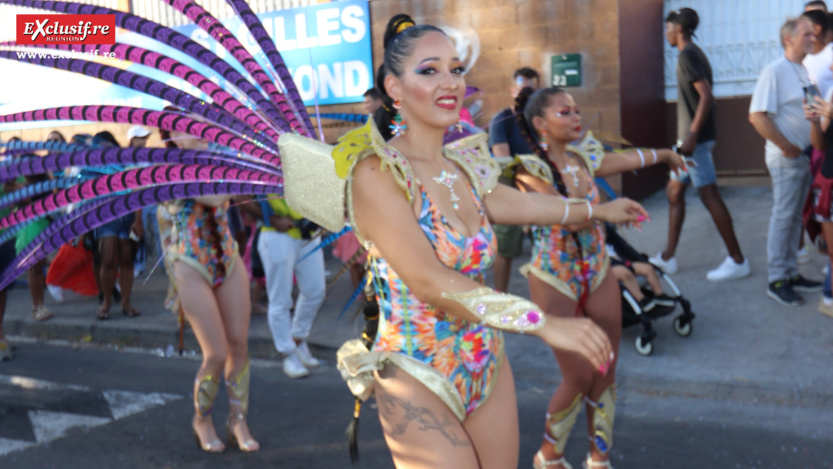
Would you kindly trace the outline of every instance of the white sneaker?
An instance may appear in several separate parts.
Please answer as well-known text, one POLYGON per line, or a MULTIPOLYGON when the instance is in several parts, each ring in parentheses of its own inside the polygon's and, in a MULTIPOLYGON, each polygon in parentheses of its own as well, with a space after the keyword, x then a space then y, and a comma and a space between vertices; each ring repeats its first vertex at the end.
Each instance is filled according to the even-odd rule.
POLYGON ((731 257, 727 257, 716 269, 712 270, 707 273, 707 280, 714 282, 726 281, 743 278, 749 276, 751 272, 747 258, 743 260, 745 261, 741 264, 736 263, 731 257))
POLYGON ((797 251, 797 264, 807 264, 811 262, 811 251, 809 245, 805 245, 797 251))
POLYGON ((310 351, 306 342, 302 342, 296 346, 295 353, 300 360, 301 363, 307 368, 316 368, 320 366, 320 361, 312 355, 310 351))
POLYGON ((826 298, 823 294, 819 304, 819 312, 833 319, 833 299, 826 298))
POLYGON ((60 302, 64 301, 63 294, 63 288, 53 285, 47 284, 47 289, 48 291, 55 301, 60 302))
POLYGON ((309 375, 309 371, 301 362, 297 354, 295 353, 291 353, 284 358, 283 363, 283 370, 285 374, 291 378, 302 378, 309 375))
POLYGON ((649 258, 649 262, 663 270, 664 273, 670 274, 674 274, 678 272, 678 266, 675 256, 668 260, 664 260, 662 257, 662 252, 660 252, 655 255, 649 258))

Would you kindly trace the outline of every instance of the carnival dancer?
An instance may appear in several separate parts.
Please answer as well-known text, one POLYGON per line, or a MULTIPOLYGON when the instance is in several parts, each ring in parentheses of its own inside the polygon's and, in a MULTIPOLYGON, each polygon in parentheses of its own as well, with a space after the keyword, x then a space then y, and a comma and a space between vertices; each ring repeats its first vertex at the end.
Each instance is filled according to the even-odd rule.
POLYGON ((545 318, 538 306, 520 297, 500 293, 483 286, 483 278, 496 253, 496 240, 490 223, 519 224, 579 223, 596 219, 622 223, 645 219, 644 208, 625 198, 604 205, 559 196, 526 194, 496 183, 500 170, 489 155, 484 133, 443 147, 443 132, 457 121, 466 88, 462 65, 449 38, 438 27, 415 24, 406 14, 391 18, 384 36, 384 75, 378 77, 379 87, 399 112, 391 125, 396 136, 386 144, 372 121, 344 136, 335 148, 286 133, 279 142, 286 178, 285 195, 294 208, 320 225, 338 229, 344 222, 344 207, 333 202, 345 200, 350 221, 359 240, 370 249, 371 267, 381 318, 371 352, 359 340, 348 342, 339 350, 339 366, 353 392, 364 399, 375 391, 383 431, 396 467, 421 468, 517 468, 519 429, 512 371, 504 352, 502 331, 534 334, 558 350, 571 350, 604 376, 611 359, 612 348, 604 332, 588 318, 545 318), (308 191, 292 187, 293 182, 307 178, 330 192, 308 191), (336 161, 332 179, 314 163, 313 159, 336 161))
POLYGON ((49 154, 36 159, 20 158, 5 161, 0 172, 0 183, 64 170, 70 167, 95 168, 115 166, 113 174, 96 175, 93 179, 75 178, 42 181, 2 197, 0 208, 31 201, 13 213, 0 218, 0 245, 43 219, 50 219, 45 229, 26 244, 9 265, 0 271, 0 290, 68 241, 149 205, 181 200, 170 205, 178 237, 169 254, 180 303, 191 323, 204 355, 195 386, 196 413, 193 425, 200 447, 208 451, 223 451, 209 415, 224 373, 230 398, 229 440, 249 452, 259 447, 249 434, 245 418, 248 406, 249 370, 246 354, 250 311, 246 277, 224 216, 229 196, 283 194, 284 181, 277 141, 282 134, 290 133, 314 142, 315 133, 296 84, 263 25, 245 0, 228 0, 233 10, 254 38, 267 62, 260 63, 212 14, 190 0, 170 3, 223 47, 235 65, 170 28, 123 11, 93 5, 59 1, 13 0, 16 5, 68 14, 111 15, 117 26, 179 50, 170 56, 128 44, 98 45, 0 45, 0 58, 69 71, 121 85, 171 103, 176 109, 155 110, 129 106, 92 104, 55 107, 0 115, 0 123, 7 124, 53 120, 68 120, 117 123, 160 129, 182 144, 175 148, 90 148, 88 143, 0 142, 0 149, 10 149, 15 155, 48 149, 49 154), (164 82, 127 67, 116 67, 88 53, 99 49, 115 59, 143 65, 168 75, 164 82), (54 57, 43 50, 60 48, 86 54, 81 58, 54 57), (198 97, 169 82, 180 84, 188 82, 198 97), (16 54, 12 48, 36 49, 36 54, 16 54), (199 139, 199 150, 187 148, 199 139), (191 58, 182 63, 182 54, 191 58))
MULTIPOLYGON (((226 425, 228 443, 245 452, 259 451, 260 445, 250 434, 246 419, 248 413, 250 374, 247 345, 251 313, 248 275, 243 266, 236 243, 229 230, 226 211, 230 203, 227 196, 214 196, 181 200, 159 206, 159 210, 167 211, 171 216, 159 218, 164 250, 176 298, 168 303, 185 315, 198 341, 202 354, 202 362, 196 376, 193 393, 195 413, 192 424, 200 448, 207 452, 223 452, 226 446, 219 440, 213 424, 212 412, 223 376, 229 399, 230 413, 226 425)), ((207 142, 189 135, 164 130, 159 133, 168 147, 198 150, 207 148, 207 142)))
MULTIPOLYGON (((572 96, 559 87, 541 89, 530 96, 531 90, 523 90, 515 104, 520 126, 535 154, 519 156, 516 184, 523 192, 566 196, 598 203, 601 196, 593 180, 597 176, 604 177, 660 163, 668 163, 674 171, 685 167, 682 158, 669 149, 633 150, 622 153, 605 153, 599 143, 592 155, 569 144, 581 137, 581 116, 572 96), (528 96, 524 113, 519 112, 528 96)), ((604 227, 590 222, 574 223, 557 221, 553 223, 534 223, 532 260, 521 269, 529 280, 532 302, 542 306, 548 320, 583 316, 605 331, 613 350, 617 355, 621 329, 621 299, 615 276, 606 276, 609 265, 604 236, 604 227)), ((563 457, 568 435, 584 402, 587 409, 591 447, 584 462, 586 467, 610 467, 609 459, 615 408, 615 358, 603 376, 599 376, 583 357, 573 351, 553 348, 564 379, 553 395, 548 408, 543 444, 533 460, 536 468, 571 468, 563 457)))

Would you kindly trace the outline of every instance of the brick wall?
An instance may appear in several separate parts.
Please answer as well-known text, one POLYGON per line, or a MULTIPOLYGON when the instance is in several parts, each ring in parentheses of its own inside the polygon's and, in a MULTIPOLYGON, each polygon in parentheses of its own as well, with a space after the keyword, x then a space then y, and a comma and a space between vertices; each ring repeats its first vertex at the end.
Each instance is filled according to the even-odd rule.
MULTIPOLYGON (((382 57, 381 39, 388 19, 397 13, 408 13, 419 23, 474 29, 479 37, 481 48, 479 59, 466 77, 467 83, 482 89, 483 111, 476 123, 485 127, 492 115, 511 104, 509 93, 513 71, 524 65, 537 69, 547 84, 550 80, 549 57, 553 54, 581 52, 583 64, 583 82, 581 87, 569 89, 584 113, 585 122, 592 119, 591 129, 604 135, 619 135, 621 128, 619 105, 619 0, 431 0, 413 1, 391 0, 370 0, 375 63, 377 67, 382 57)), ((326 106, 326 112, 363 112, 360 105, 326 106)), ((326 133, 328 141, 332 141, 344 127, 326 133)))

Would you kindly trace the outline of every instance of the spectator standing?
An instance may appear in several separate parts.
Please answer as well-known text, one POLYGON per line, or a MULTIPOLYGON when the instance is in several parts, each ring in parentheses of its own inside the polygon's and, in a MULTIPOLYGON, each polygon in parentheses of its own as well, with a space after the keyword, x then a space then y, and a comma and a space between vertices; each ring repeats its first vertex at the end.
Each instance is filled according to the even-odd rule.
POLYGON ((796 306, 803 303, 803 299, 795 292, 809 292, 822 290, 822 283, 806 279, 799 274, 797 266, 797 254, 802 228, 802 209, 808 193, 810 184, 810 161, 805 150, 810 146, 810 122, 804 117, 803 100, 803 88, 811 84, 807 71, 802 64, 803 59, 812 50, 813 32, 809 22, 802 18, 791 18, 784 23, 779 32, 785 55, 769 64, 760 74, 753 93, 748 118, 756 130, 766 141, 765 154, 766 162, 773 184, 773 207, 769 225, 767 245, 768 281, 767 295, 783 305, 796 306))
POLYGON ((665 250, 652 257, 649 261, 671 274, 679 270, 675 255, 685 217, 685 193, 689 184, 693 184, 710 215, 728 251, 728 256, 718 267, 707 273, 707 280, 717 282, 742 278, 751 274, 748 260, 744 258, 734 230, 731 216, 718 190, 712 152, 716 142, 716 128, 714 102, 712 91, 713 79, 711 66, 705 54, 692 40, 700 18, 693 9, 683 8, 678 11, 673 11, 667 16, 665 35, 669 44, 680 51, 676 69, 678 97, 677 104, 677 126, 678 150, 690 163, 686 172, 676 173, 672 171, 667 188, 667 195, 669 202, 669 232, 665 250))
POLYGON ((829 40, 830 25, 829 20, 829 16, 826 12, 819 10, 811 10, 804 13, 800 16, 810 22, 813 33, 814 39, 812 50, 802 61, 811 81, 816 84, 822 96, 826 96, 833 85, 833 71, 829 68, 833 62, 833 44, 829 40))
POLYGON ((374 114, 377 109, 382 106, 382 97, 380 92, 375 88, 369 88, 364 94, 364 98, 363 105, 367 114, 374 114))
MULTIPOLYGON (((3 323, 7 302, 7 291, 11 288, 10 286, 0 290, 0 362, 13 359, 12 347, 3 333, 3 323)), ((15 239, 13 238, 0 245, 0 271, 5 270, 14 260, 16 256, 15 245, 15 239)), ((6 182, 0 190, 0 197, 15 190, 16 186, 16 182, 6 182)), ((10 212, 10 208, 2 208, 0 211, 0 217, 4 217, 8 216, 10 212)))
MULTIPOLYGON (((489 128, 489 145, 494 157, 513 157, 520 154, 532 154, 533 150, 529 146, 517 125, 513 109, 509 107, 501 111, 492 118, 489 128)), ((492 225, 498 241, 498 251, 494 264, 494 271, 495 289, 507 293, 513 259, 521 254, 522 250, 524 234, 524 227, 512 225, 496 225, 492 225)), ((523 88, 530 88, 534 91, 540 87, 540 77, 537 71, 528 67, 516 69, 513 75, 513 83, 510 88, 513 101, 523 88)), ((514 172, 505 173, 500 177, 499 182, 514 187, 514 172)))
POLYGON ((266 200, 241 206, 263 221, 257 245, 258 250, 265 274, 268 300, 268 321, 276 349, 283 357, 283 370, 290 378, 301 378, 309 375, 309 368, 319 367, 320 363, 311 353, 306 342, 317 313, 324 300, 326 289, 323 250, 317 249, 321 240, 312 236, 314 225, 289 207, 284 199, 271 196, 266 200), (294 317, 289 316, 293 306, 293 277, 297 283, 300 294, 294 309, 294 317))
MULTIPOLYGON (((141 212, 129 214, 105 224, 96 229, 95 237, 100 258, 100 274, 99 278, 103 300, 96 317, 101 320, 109 319, 109 311, 114 298, 112 294, 117 280, 121 290, 122 311, 125 316, 134 317, 141 313, 130 304, 134 275, 134 266, 135 248, 133 243, 139 241, 142 237, 144 229, 141 212)), ((117 147, 118 143, 110 133, 105 131, 97 134, 93 137, 93 147, 117 147)))

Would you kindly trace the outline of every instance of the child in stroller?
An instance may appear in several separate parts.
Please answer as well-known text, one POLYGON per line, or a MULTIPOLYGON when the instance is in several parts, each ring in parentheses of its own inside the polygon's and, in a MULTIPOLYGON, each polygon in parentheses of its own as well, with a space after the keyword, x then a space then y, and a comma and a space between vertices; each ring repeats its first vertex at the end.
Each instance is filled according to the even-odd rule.
POLYGON ((625 241, 611 225, 606 225, 606 239, 611 260, 611 271, 619 281, 623 297, 623 328, 641 324, 644 331, 635 339, 635 349, 640 355, 647 356, 653 352, 652 340, 657 336, 650 321, 672 314, 679 302, 684 312, 675 318, 673 325, 675 332, 685 338, 692 333, 692 321, 695 315, 691 310, 689 301, 683 297, 673 280, 659 268, 649 263, 647 256, 637 251, 625 241), (646 285, 641 285, 635 276, 645 277, 646 285), (662 283, 666 284, 668 293, 663 290, 662 283))

